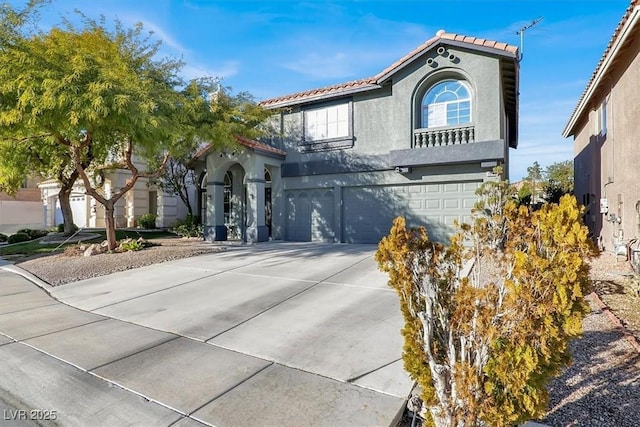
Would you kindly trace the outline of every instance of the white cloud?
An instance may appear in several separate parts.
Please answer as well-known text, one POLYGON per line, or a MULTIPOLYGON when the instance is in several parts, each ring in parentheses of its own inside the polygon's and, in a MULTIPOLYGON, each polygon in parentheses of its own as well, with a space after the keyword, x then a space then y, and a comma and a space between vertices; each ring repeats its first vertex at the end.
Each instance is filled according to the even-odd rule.
POLYGON ((182 74, 185 78, 190 79, 200 77, 217 77, 222 79, 230 77, 235 75, 239 72, 240 64, 238 61, 229 60, 217 65, 209 66, 198 64, 193 64, 187 63, 182 70, 182 74))
POLYGON ((161 50, 166 51, 170 55, 179 57, 186 54, 189 54, 191 51, 177 40, 177 38, 172 35, 166 30, 159 25, 149 20, 139 19, 138 17, 127 14, 119 18, 125 26, 133 26, 138 23, 143 24, 143 31, 146 33, 153 32, 153 39, 162 41, 161 50))
POLYGON ((289 32, 287 38, 278 43, 274 59, 279 66, 314 80, 336 80, 340 81, 364 78, 374 75, 431 37, 435 35, 435 30, 429 33, 426 27, 413 23, 387 20, 368 13, 358 17, 347 25, 333 25, 329 27, 298 27, 289 32))
POLYGON ((349 78, 354 77, 357 72, 357 68, 354 55, 341 52, 330 53, 330 52, 321 53, 317 52, 311 52, 293 61, 283 63, 282 66, 287 69, 313 78, 324 79, 332 79, 349 78))

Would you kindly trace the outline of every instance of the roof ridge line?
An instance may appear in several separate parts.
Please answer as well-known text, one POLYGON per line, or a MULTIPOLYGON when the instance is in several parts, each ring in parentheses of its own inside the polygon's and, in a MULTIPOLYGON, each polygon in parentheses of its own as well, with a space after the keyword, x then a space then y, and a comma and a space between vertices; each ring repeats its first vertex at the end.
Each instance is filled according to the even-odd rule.
POLYGON ((507 43, 470 36, 466 36, 453 33, 447 33, 443 30, 438 30, 435 36, 427 40, 380 72, 373 76, 339 83, 318 88, 314 88, 266 99, 257 103, 262 106, 275 106, 292 101, 310 99, 314 99, 325 95, 341 93, 340 89, 344 89, 348 93, 350 89, 356 90, 373 85, 377 86, 390 75, 394 73, 416 57, 422 54, 429 48, 441 40, 459 42, 481 47, 505 51, 517 56, 518 47, 507 43))

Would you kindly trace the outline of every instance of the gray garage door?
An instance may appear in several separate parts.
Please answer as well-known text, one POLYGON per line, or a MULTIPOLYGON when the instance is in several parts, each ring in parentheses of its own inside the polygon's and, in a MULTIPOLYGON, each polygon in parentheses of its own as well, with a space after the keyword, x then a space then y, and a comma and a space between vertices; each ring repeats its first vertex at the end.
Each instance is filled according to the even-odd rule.
POLYGON ((285 240, 292 241, 318 241, 333 242, 335 235, 335 221, 334 208, 335 204, 332 189, 319 189, 317 190, 300 190, 288 191, 285 193, 286 201, 286 213, 285 240))
POLYGON ((346 243, 378 243, 382 237, 388 234, 394 218, 398 216, 404 216, 409 226, 425 226, 431 239, 445 243, 454 231, 453 224, 456 219, 461 222, 469 222, 471 211, 477 199, 475 192, 481 182, 474 182, 436 183, 398 186, 347 187, 343 189, 343 238, 346 243))

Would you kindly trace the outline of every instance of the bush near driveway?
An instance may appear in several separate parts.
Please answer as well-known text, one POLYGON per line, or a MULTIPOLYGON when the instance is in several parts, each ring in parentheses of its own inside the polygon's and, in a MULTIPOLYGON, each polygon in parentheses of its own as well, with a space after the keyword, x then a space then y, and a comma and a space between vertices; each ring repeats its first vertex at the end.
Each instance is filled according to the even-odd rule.
POLYGON ((31 240, 28 234, 24 233, 16 233, 10 236, 9 235, 8 242, 9 244, 13 244, 27 241, 31 240))
POLYGON ((549 397, 546 387, 551 378, 570 362, 569 339, 579 336, 587 307, 583 298, 589 287, 589 267, 586 260, 595 252, 581 221, 582 212, 573 196, 563 196, 558 204, 549 204, 534 212, 524 206, 518 207, 512 199, 506 182, 488 182, 479 191, 482 200, 478 205, 474 224, 461 226, 461 232, 452 238, 449 247, 430 241, 424 228, 406 229, 404 218, 397 218, 388 236, 381 241, 376 256, 380 269, 390 274, 389 283, 399 294, 405 325, 402 331, 405 341, 403 356, 405 368, 421 387, 427 426, 517 425, 544 415, 549 397), (469 277, 460 277, 463 266, 469 258, 475 262, 469 277))
POLYGON ((202 238, 204 235, 203 229, 203 225, 199 223, 198 218, 192 215, 188 215, 182 220, 176 221, 171 229, 175 233, 182 237, 198 237, 202 238))
POLYGON ((156 227, 156 223, 157 215, 155 214, 149 213, 143 215, 139 217, 138 222, 138 224, 141 228, 146 229, 155 229, 156 227))

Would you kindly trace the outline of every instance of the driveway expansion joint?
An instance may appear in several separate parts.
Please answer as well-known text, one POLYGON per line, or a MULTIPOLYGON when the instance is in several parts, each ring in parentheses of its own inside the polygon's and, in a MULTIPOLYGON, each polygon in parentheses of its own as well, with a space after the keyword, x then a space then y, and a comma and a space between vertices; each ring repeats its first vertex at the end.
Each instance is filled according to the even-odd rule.
MULTIPOLYGON (((25 341, 38 338, 46 336, 53 334, 70 330, 88 325, 97 323, 102 322, 108 320, 108 317, 101 316, 103 318, 72 326, 44 333, 37 335, 32 336, 28 336, 24 338, 18 339, 13 338, 18 342, 30 345, 25 341)), ((43 306, 39 308, 44 308, 43 306)), ((6 335, 3 331, 2 333, 6 335)), ((48 307, 50 306, 45 306, 48 307)))
MULTIPOLYGON (((124 355, 118 358, 94 367, 87 369, 88 372, 92 372, 109 365, 144 352, 155 348, 181 338, 180 336, 173 336, 166 340, 159 343, 142 348, 136 351, 129 354, 124 355)), ((141 328, 145 328, 144 326, 140 326, 141 328)))
POLYGON ((320 280, 315 282, 311 285, 270 306, 248 318, 223 331, 217 333, 204 341, 206 343, 250 321, 273 309, 298 296, 308 291, 330 279, 348 270, 354 266, 369 259, 369 257, 364 257, 358 261, 320 280))
POLYGON ((233 390, 245 383, 276 363, 271 362, 258 370, 249 376, 245 378, 236 384, 229 387, 215 396, 211 399, 200 406, 191 411, 188 415, 190 417, 195 413, 216 400, 233 390))
POLYGON ((352 383, 361 379, 371 374, 395 363, 402 360, 402 358, 398 358, 396 359, 391 361, 369 371, 346 380, 347 383, 352 383))

